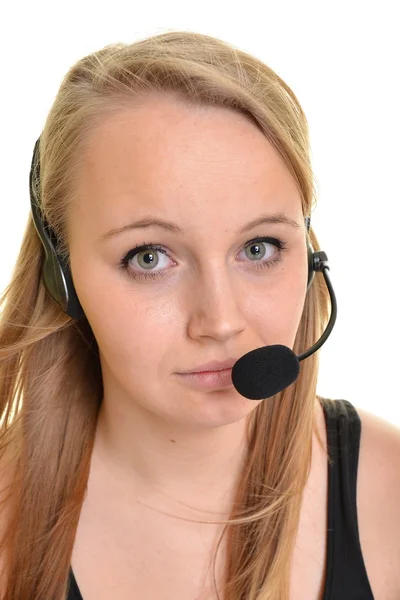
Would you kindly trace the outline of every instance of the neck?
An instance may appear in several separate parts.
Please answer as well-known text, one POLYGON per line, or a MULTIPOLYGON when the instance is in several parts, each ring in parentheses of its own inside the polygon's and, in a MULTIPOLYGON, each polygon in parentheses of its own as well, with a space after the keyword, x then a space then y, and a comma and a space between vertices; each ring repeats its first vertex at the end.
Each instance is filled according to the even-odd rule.
POLYGON ((215 518, 225 518, 230 509, 237 483, 247 452, 247 421, 244 417, 239 421, 221 426, 188 428, 162 418, 131 402, 110 400, 104 396, 98 420, 93 454, 99 458, 99 465, 116 486, 123 490, 129 490, 146 498, 161 498, 164 506, 166 497, 172 499, 176 509, 176 503, 187 505, 198 511, 217 514, 215 518))

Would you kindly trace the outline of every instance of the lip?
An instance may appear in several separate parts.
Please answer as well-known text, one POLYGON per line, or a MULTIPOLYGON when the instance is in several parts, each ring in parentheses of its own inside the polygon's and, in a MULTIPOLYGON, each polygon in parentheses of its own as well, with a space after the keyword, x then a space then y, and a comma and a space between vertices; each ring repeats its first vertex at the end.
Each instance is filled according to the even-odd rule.
POLYGON ((191 387, 212 390, 219 389, 233 386, 232 377, 232 368, 210 371, 183 373, 178 374, 181 379, 188 385, 191 387))
POLYGON ((192 369, 188 371, 179 374, 185 375, 192 374, 218 372, 223 370, 232 369, 233 365, 237 362, 237 359, 231 357, 221 362, 216 360, 210 361, 192 369))

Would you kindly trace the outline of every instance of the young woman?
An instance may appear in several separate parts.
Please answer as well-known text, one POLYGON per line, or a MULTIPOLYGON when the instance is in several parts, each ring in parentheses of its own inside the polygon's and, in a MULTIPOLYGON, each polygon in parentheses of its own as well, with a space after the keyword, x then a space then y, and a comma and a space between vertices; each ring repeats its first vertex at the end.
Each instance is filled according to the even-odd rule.
POLYGON ((392 425, 353 406, 350 402, 317 396, 318 353, 303 360, 296 378, 268 397, 250 400, 233 385, 233 365, 245 354, 263 346, 282 345, 299 355, 321 338, 332 308, 323 274, 310 275, 309 248, 320 250, 315 232, 306 226, 315 197, 306 118, 293 91, 266 64, 218 39, 189 32, 169 32, 128 45, 111 45, 82 59, 67 73, 50 111, 34 155, 31 179, 32 211, 12 279, 4 294, 0 326, 1 476, 1 600, 215 600, 394 600, 400 598, 400 486, 399 481, 400 431, 392 425))

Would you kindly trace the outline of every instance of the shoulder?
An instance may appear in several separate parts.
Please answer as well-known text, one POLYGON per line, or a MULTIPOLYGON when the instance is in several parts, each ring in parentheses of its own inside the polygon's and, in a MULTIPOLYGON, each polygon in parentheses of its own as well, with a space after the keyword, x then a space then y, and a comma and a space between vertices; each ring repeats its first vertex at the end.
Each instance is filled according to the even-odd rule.
POLYGON ((369 490, 375 497, 385 499, 383 506, 375 507, 381 514, 384 506, 396 507, 399 514, 397 526, 400 524, 400 428, 384 419, 363 409, 356 408, 361 421, 361 431, 358 475, 359 483, 369 490))
POLYGON ((400 428, 380 417, 355 406, 361 421, 361 432, 357 484, 357 508, 360 539, 365 564, 372 588, 377 599, 384 598, 389 600, 400 597, 400 432, 400 428))

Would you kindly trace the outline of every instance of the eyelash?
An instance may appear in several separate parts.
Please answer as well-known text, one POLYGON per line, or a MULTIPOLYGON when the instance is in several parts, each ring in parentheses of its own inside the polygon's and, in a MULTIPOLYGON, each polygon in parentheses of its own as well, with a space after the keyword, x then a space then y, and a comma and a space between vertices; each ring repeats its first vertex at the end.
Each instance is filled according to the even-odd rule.
MULTIPOLYGON (((166 271, 142 272, 134 272, 129 269, 129 263, 135 255, 145 250, 158 251, 169 257, 169 255, 163 247, 151 243, 143 242, 142 244, 138 244, 127 253, 120 261, 120 269, 126 272, 128 276, 134 279, 156 279, 165 275, 166 271)), ((271 260, 263 262, 255 262, 256 269, 262 269, 266 267, 270 268, 283 260, 282 254, 287 250, 287 244, 282 240, 278 238, 264 237, 260 236, 246 242, 243 247, 244 248, 263 242, 273 245, 278 248, 279 252, 278 256, 271 260)))

